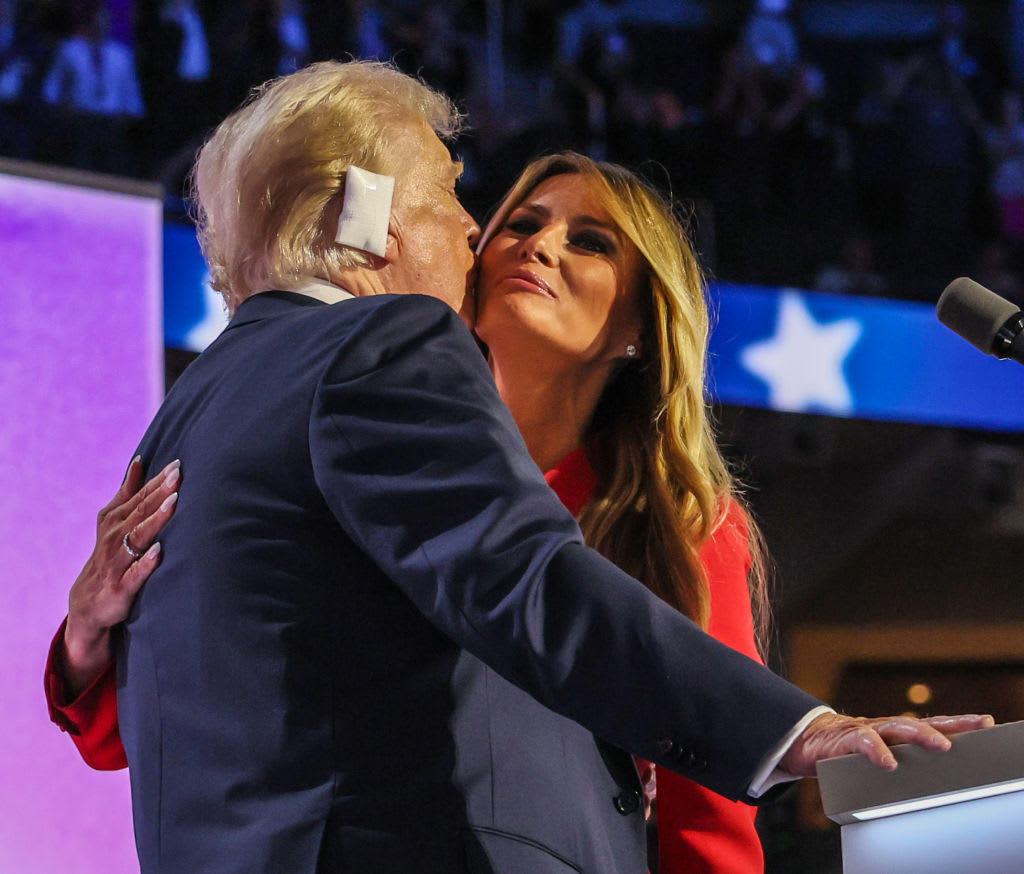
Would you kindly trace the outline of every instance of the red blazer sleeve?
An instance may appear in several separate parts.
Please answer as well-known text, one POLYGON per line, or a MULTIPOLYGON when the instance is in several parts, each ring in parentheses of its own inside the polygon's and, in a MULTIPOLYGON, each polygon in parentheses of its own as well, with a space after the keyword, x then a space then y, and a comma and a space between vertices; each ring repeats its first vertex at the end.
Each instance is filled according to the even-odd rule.
MULTIPOLYGON (((664 874, 761 874, 764 868, 763 850, 755 826, 756 809, 740 802, 732 802, 671 771, 657 767, 657 810, 659 837, 660 871, 664 874)), ((747 576, 750 566, 746 518, 741 508, 734 502, 723 522, 702 550, 701 560, 708 574, 711 599, 710 633, 719 640, 761 662, 755 642, 747 576)))
MULTIPOLYGON (((764 874, 763 850, 755 826, 756 809, 740 802, 732 802, 676 773, 659 767, 657 771, 657 808, 660 866, 661 874, 764 874)), ((746 516, 740 506, 732 502, 726 517, 700 553, 709 581, 711 605, 709 633, 722 642, 761 662, 755 641, 747 578, 750 567, 746 516)), ((549 484, 571 512, 577 516, 596 489, 596 477, 581 448, 576 450, 545 476, 549 484)))
POLYGON ((115 664, 113 660, 87 689, 72 701, 68 701, 64 681, 54 668, 57 649, 62 644, 66 621, 61 625, 51 644, 45 668, 44 687, 50 718, 62 730, 68 733, 83 759, 90 766, 99 770, 115 770, 127 767, 127 760, 119 732, 116 693, 115 664))

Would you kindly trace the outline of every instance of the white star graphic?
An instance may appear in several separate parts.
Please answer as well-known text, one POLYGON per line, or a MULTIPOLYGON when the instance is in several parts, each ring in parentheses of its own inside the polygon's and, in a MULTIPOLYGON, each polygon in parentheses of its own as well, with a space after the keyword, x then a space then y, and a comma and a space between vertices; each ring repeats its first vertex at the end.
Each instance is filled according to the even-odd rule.
POLYGON ((210 278, 208 271, 202 284, 205 311, 201 320, 192 326, 185 338, 185 344, 189 350, 201 352, 222 332, 229 320, 223 297, 210 286, 210 278))
POLYGON ((773 408, 796 412, 818 409, 829 413, 846 414, 853 410, 853 399, 843 372, 843 364, 862 334, 862 326, 856 319, 848 318, 825 324, 817 323, 796 291, 786 291, 781 295, 774 337, 751 345, 741 351, 740 360, 747 370, 767 383, 770 389, 770 402, 773 408))

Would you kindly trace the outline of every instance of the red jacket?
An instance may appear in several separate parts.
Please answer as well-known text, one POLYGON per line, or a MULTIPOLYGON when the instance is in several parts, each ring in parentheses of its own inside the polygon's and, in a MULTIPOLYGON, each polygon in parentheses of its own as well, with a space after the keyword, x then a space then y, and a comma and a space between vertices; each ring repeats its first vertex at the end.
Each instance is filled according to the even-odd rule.
MULTIPOLYGON (((657 812, 661 874, 762 874, 764 867, 763 851, 754 824, 756 809, 740 802, 733 802, 671 771, 657 767, 657 812)), ((709 579, 711 611, 708 632, 722 642, 760 662, 754 638, 752 614, 747 580, 750 564, 746 518, 741 507, 733 503, 726 518, 701 551, 700 557, 709 579)), ((569 510, 577 516, 593 493, 598 482, 581 449, 577 449, 545 477, 569 510)))

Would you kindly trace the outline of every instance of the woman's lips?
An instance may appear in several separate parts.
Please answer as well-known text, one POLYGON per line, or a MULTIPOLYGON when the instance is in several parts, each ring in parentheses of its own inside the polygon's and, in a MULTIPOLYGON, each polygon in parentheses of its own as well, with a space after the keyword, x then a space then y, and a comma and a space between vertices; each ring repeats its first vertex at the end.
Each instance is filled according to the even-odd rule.
POLYGON ((527 270, 519 269, 510 274, 507 278, 512 280, 516 280, 529 285, 534 292, 550 298, 555 299, 556 297, 548 283, 532 272, 527 270))

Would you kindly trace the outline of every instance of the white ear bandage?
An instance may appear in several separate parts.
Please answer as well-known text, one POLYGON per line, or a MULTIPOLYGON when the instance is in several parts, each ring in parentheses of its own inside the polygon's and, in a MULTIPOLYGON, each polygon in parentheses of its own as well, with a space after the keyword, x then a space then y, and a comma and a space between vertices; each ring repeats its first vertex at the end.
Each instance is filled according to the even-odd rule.
POLYGON ((385 254, 385 250, 395 181, 394 177, 374 173, 352 165, 347 169, 343 204, 338 226, 335 242, 368 252, 382 258, 385 254))

